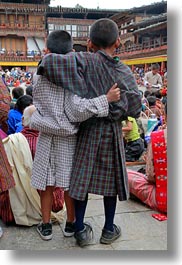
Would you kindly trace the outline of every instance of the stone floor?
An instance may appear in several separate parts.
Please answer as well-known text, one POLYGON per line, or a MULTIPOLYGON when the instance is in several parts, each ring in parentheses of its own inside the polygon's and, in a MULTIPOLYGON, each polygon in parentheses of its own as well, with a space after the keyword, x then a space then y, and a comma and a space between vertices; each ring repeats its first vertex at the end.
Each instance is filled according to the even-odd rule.
MULTIPOLYGON (((122 236, 110 245, 104 245, 99 243, 99 240, 104 221, 103 202, 101 196, 91 195, 89 198, 86 215, 86 220, 92 224, 94 232, 94 238, 92 244, 84 248, 84 250, 167 250, 167 221, 163 221, 161 222, 153 218, 151 214, 155 212, 148 208, 139 202, 130 199, 130 200, 122 202, 118 202, 116 212, 115 223, 120 225, 122 230, 122 236)), ((78 250, 81 248, 76 245, 74 237, 68 238, 64 238, 61 227, 65 224, 53 224, 53 239, 49 241, 43 241, 36 231, 36 226, 31 227, 9 226, 4 225, 0 219, 0 225, 3 229, 3 235, 0 241, 0 250, 72 250, 70 249, 78 250)))

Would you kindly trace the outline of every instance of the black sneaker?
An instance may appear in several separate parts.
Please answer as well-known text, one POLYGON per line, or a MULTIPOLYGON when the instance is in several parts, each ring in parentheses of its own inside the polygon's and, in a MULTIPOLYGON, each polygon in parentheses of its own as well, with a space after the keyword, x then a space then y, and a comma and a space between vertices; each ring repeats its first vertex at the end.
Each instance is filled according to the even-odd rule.
POLYGON ((43 240, 51 240, 53 235, 52 234, 52 224, 50 223, 45 223, 45 224, 41 222, 41 224, 40 222, 37 226, 37 230, 40 236, 43 240))
POLYGON ((93 237, 93 230, 90 224, 86 223, 84 223, 84 229, 81 231, 75 232, 74 236, 78 245, 81 247, 83 247, 87 245, 89 245, 89 244, 93 237))
POLYGON ((63 233, 65 237, 70 237, 74 235, 75 231, 75 225, 73 221, 73 223, 71 222, 66 222, 65 229, 64 227, 63 233))
POLYGON ((117 227, 114 223, 113 227, 114 225, 114 231, 110 231, 105 229, 102 230, 102 234, 100 239, 100 243, 105 244, 110 244, 115 241, 115 240, 121 236, 121 229, 118 225, 117 227))

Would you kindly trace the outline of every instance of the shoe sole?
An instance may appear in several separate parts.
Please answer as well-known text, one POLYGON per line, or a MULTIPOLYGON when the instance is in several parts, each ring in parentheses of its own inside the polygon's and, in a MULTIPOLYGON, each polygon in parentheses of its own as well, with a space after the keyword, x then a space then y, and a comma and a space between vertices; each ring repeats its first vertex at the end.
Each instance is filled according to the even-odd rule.
POLYGON ((106 239, 108 238, 101 237, 100 242, 102 244, 111 244, 112 243, 121 236, 121 231, 120 233, 111 239, 106 239))
POLYGON ((53 236, 52 234, 47 236, 43 236, 37 227, 37 231, 42 239, 46 241, 51 240, 53 236))
POLYGON ((70 233, 63 231, 63 235, 66 237, 72 237, 74 234, 74 232, 70 233))

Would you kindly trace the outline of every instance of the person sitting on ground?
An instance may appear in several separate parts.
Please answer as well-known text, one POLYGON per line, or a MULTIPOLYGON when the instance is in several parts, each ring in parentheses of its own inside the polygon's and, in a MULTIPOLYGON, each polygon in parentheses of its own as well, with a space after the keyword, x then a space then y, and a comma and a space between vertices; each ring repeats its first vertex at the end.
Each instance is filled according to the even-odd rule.
POLYGON ((157 131, 151 133, 151 140, 148 146, 146 156, 146 175, 132 170, 127 170, 128 174, 129 186, 130 193, 135 196, 152 209, 163 213, 167 213, 167 102, 165 105, 165 127, 161 128, 157 131))
POLYGON ((26 95, 28 95, 32 96, 32 91, 33 87, 34 86, 30 85, 26 87, 26 95))
POLYGON ((15 105, 15 108, 10 110, 8 114, 8 121, 7 119, 8 125, 8 135, 12 134, 16 132, 20 132, 22 129, 22 120, 23 110, 28 106, 32 104, 33 104, 33 98, 31 96, 27 95, 24 95, 19 98, 18 99, 15 105))
POLYGON ((128 117, 126 121, 123 122, 123 124, 126 124, 122 127, 122 131, 124 134, 124 138, 126 142, 125 147, 125 155, 126 161, 134 162, 135 161, 139 160, 140 157, 144 151, 144 142, 140 135, 137 123, 135 119, 136 118, 128 117))
POLYGON ((148 96, 147 98, 149 105, 149 109, 146 109, 145 112, 148 117, 149 117, 151 113, 154 113, 159 121, 160 119, 162 114, 160 109, 156 106, 156 96, 148 96))
POLYGON ((10 106, 10 109, 14 109, 16 103, 19 97, 20 97, 24 95, 24 89, 21 87, 16 87, 12 89, 12 98, 10 106))
POLYGON ((160 65, 156 63, 157 64, 152 64, 151 69, 151 71, 147 72, 144 77, 144 85, 145 85, 147 89, 151 90, 155 90, 161 88, 162 84, 163 86, 162 79, 162 78, 160 74, 159 75, 160 65))

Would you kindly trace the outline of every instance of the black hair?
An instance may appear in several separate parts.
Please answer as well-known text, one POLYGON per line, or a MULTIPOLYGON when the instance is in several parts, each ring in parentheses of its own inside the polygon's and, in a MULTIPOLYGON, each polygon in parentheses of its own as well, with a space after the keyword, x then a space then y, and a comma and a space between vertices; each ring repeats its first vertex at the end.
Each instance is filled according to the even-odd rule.
POLYGON ((32 94, 33 86, 29 85, 31 86, 26 87, 26 95, 28 95, 32 96, 32 94))
POLYGON ((21 96, 24 95, 24 89, 21 87, 16 87, 12 89, 12 94, 13 98, 17 99, 21 96))
POLYGON ((30 105, 33 104, 33 98, 29 95, 24 95, 20 97, 19 97, 15 105, 15 109, 19 110, 22 114, 24 110, 24 109, 30 105))
POLYGON ((65 54, 72 51, 73 47, 73 43, 71 35, 66 31, 62 30, 56 30, 52 32, 48 35, 47 42, 47 47, 50 51, 52 53, 61 54, 65 54))
POLYGON ((95 21, 92 25, 90 31, 90 39, 94 45, 95 45, 99 48, 105 48, 110 47, 115 43, 119 36, 118 26, 117 25, 113 20, 105 18, 103 18, 95 21))
POLYGON ((150 95, 151 95, 151 92, 149 90, 145 90, 144 95, 145 99, 146 98, 150 95))
POLYGON ((150 107, 151 106, 155 106, 156 102, 156 97, 154 96, 148 96, 147 99, 150 107))
POLYGON ((161 92, 160 94, 160 90, 155 90, 157 91, 153 91, 151 94, 151 96, 155 96, 156 98, 161 99, 162 97, 161 92))

